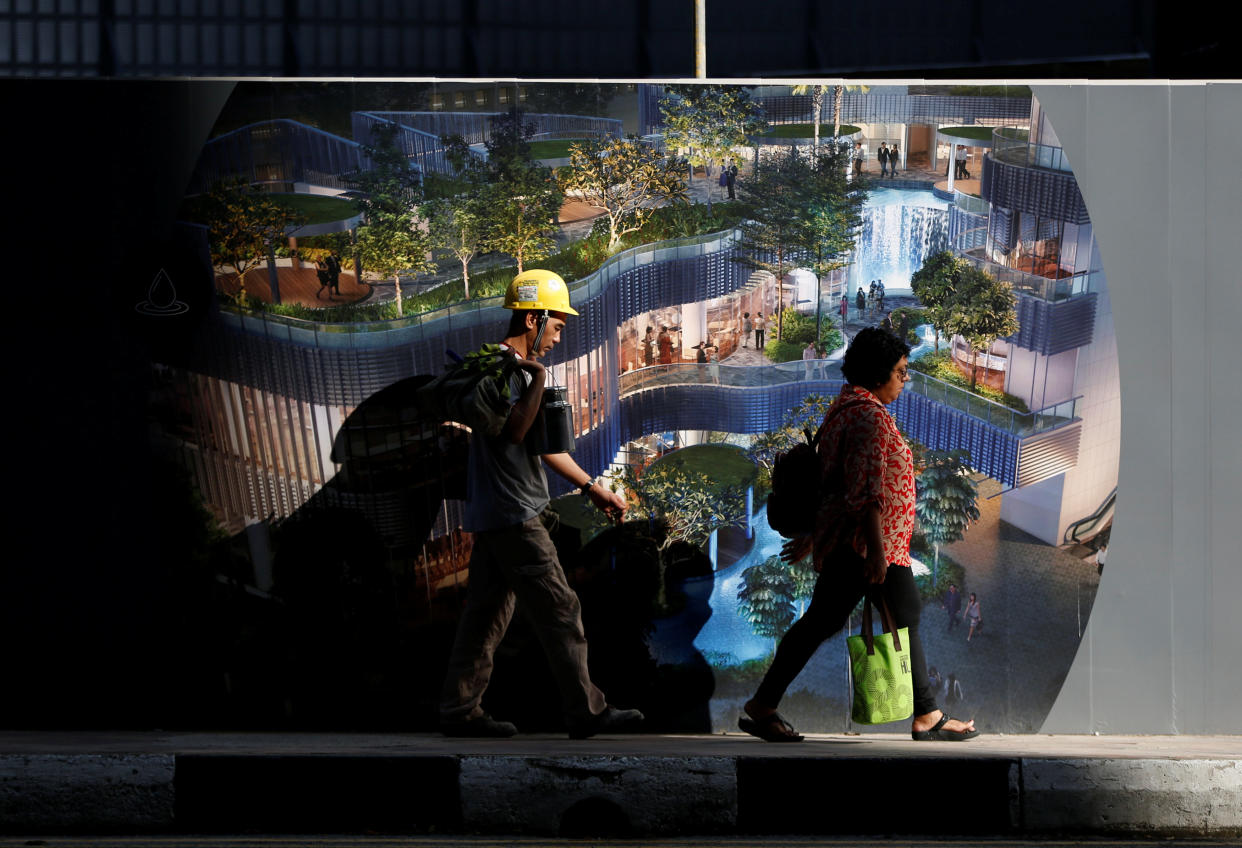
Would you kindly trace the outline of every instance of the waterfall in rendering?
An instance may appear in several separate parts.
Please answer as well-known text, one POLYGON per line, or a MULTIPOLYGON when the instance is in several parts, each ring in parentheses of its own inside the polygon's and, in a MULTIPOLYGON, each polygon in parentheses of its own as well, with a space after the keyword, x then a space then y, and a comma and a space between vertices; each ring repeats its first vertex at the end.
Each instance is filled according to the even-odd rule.
POLYGON ((853 283, 865 287, 874 279, 882 279, 888 291, 909 289, 910 275, 919 268, 927 257, 948 247, 948 223, 947 204, 926 191, 880 189, 872 192, 863 211, 863 228, 857 244, 853 283))

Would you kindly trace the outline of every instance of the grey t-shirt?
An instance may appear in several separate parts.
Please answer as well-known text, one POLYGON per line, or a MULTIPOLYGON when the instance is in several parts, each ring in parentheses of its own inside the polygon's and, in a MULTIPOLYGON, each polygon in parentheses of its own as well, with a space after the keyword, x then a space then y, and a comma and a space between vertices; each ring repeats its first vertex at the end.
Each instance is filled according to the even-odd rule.
MULTIPOLYGON (((499 529, 521 523, 539 514, 550 503, 546 475, 540 457, 529 452, 525 443, 513 444, 502 435, 490 437, 476 431, 470 437, 464 524, 464 529, 474 532, 499 529)), ((527 371, 519 371, 510 378, 510 397, 515 404, 531 378, 527 371)))

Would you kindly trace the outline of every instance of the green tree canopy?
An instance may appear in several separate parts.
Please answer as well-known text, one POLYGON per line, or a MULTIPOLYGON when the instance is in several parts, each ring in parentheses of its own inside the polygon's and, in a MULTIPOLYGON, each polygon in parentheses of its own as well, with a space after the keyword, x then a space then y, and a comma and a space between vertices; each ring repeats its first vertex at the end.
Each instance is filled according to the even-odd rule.
POLYGON ((1016 298, 1009 283, 998 280, 968 262, 958 277, 956 295, 946 324, 948 331, 962 336, 973 351, 970 388, 973 392, 977 382, 977 370, 978 354, 987 351, 997 339, 1014 334, 1019 330, 1016 308, 1016 298))
POLYGON ((750 624, 756 635, 777 640, 784 635, 796 619, 795 601, 798 594, 798 582, 792 573, 792 569, 777 555, 744 570, 741 576, 741 584, 737 596, 739 609, 750 624))
POLYGON ((516 260, 519 274, 523 271, 525 263, 549 256, 555 247, 554 234, 563 196, 552 171, 532 160, 529 139, 535 127, 522 119, 522 112, 515 109, 493 119, 490 136, 485 143, 488 153, 479 181, 484 184, 479 190, 485 236, 485 249, 506 252, 516 260))
POLYGON ((608 252, 613 252, 624 235, 641 229, 658 205, 687 204, 685 180, 673 162, 632 136, 624 139, 613 138, 570 145, 570 166, 560 183, 566 194, 574 194, 593 207, 603 210, 609 229, 608 252))
POLYGON ((360 193, 359 205, 365 222, 357 231, 357 248, 365 268, 383 277, 391 276, 394 280, 398 315, 403 308, 399 273, 405 269, 420 273, 435 269, 430 257, 430 240, 416 213, 415 204, 421 197, 421 178, 396 142, 397 128, 395 124, 381 123, 372 128, 372 143, 362 148, 373 167, 355 177, 354 184, 360 193))
MULTIPOLYGON (((240 179, 216 183, 203 198, 198 216, 207 227, 212 263, 218 267, 231 267, 237 273, 240 287, 236 297, 243 303, 246 297, 245 276, 266 258, 271 247, 285 238, 286 232, 304 222, 304 216, 279 203, 268 193, 264 192, 240 179)), ((279 293, 273 290, 274 301, 279 303, 279 293)))
POLYGON ((911 289, 928 312, 935 334, 935 351, 939 350, 940 333, 946 331, 948 318, 957 295, 958 279, 964 267, 968 264, 966 260, 955 257, 951 252, 946 250, 927 257, 922 266, 911 275, 911 289))
POLYGON ((663 122, 666 147, 683 155, 692 166, 706 166, 724 162, 735 156, 736 148, 748 145, 750 136, 760 133, 765 127, 760 106, 750 98, 749 92, 744 87, 723 85, 682 85, 669 87, 659 104, 663 122))
MULTIPOLYGON (((738 182, 749 212, 748 219, 741 224, 741 248, 735 260, 752 267, 770 271, 782 281, 786 270, 798 263, 805 263, 824 273, 843 264, 843 258, 853 247, 861 220, 861 209, 866 197, 866 183, 858 179, 847 181, 844 176, 845 155, 835 150, 812 157, 802 155, 794 148, 777 150, 761 158, 754 173, 738 182)), ((782 285, 778 289, 779 338, 784 338, 783 289, 782 285)))
POLYGON ((423 209, 429 224, 429 234, 434 245, 447 249, 461 262, 465 300, 470 298, 469 279, 469 262, 483 250, 487 240, 486 212, 481 206, 481 200, 476 193, 464 193, 434 200, 424 205, 423 209))
POLYGON ((937 581, 940 546, 962 539, 970 524, 980 518, 980 512, 977 506, 977 487, 970 477, 970 452, 965 450, 937 451, 925 451, 922 470, 917 479, 916 515, 925 538, 933 545, 935 556, 933 567, 933 589, 937 581))

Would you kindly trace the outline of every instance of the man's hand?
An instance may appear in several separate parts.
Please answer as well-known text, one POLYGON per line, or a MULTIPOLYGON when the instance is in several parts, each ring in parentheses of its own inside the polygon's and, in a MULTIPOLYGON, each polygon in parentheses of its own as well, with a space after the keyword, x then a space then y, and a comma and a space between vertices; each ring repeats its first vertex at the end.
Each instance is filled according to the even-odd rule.
POLYGON ((619 524, 624 518, 625 513, 629 506, 623 495, 612 491, 604 486, 597 483, 588 490, 588 496, 594 505, 599 509, 612 521, 619 524))
POLYGON ((535 359, 521 358, 516 358, 515 363, 518 368, 525 370, 531 373, 532 377, 539 378, 546 375, 546 367, 535 359))

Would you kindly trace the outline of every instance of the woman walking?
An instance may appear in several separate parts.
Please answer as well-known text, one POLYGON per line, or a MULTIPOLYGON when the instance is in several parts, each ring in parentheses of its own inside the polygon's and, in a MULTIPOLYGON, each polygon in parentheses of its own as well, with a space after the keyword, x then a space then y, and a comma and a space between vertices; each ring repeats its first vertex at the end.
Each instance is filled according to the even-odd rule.
POLYGON ((963 615, 965 620, 969 621, 969 627, 966 641, 970 642, 972 637, 981 626, 981 613, 980 606, 975 593, 970 593, 969 601, 963 615))
POLYGON ((912 454, 886 407, 898 398, 908 378, 908 345, 878 327, 861 330, 846 350, 841 369, 847 381, 821 426, 818 448, 824 490, 812 534, 789 540, 782 549, 782 559, 794 563, 811 553, 818 576, 809 608, 781 639, 772 663, 738 723, 741 730, 770 742, 800 741, 803 737, 776 711, 783 694, 823 641, 840 631, 863 595, 881 596, 892 610, 897 626, 908 628, 914 701, 911 737, 917 741, 958 741, 977 736, 973 721, 957 721, 938 708, 918 630, 922 602, 913 578, 909 548, 915 521, 915 486, 912 454))

